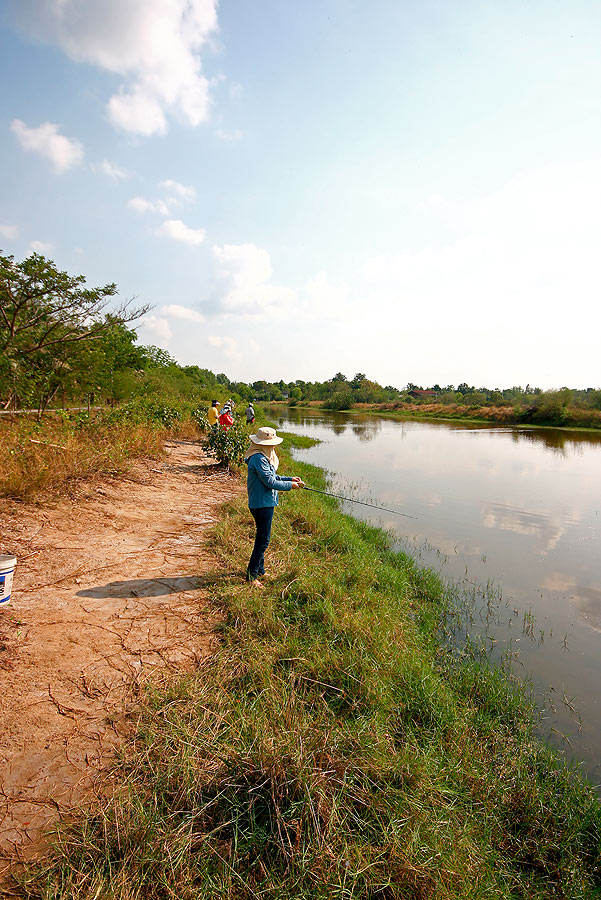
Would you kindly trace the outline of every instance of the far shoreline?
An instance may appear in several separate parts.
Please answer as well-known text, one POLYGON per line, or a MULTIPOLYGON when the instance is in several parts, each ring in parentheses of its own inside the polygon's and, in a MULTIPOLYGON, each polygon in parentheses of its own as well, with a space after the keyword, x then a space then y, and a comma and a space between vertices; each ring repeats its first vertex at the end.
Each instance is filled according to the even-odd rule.
POLYGON ((417 420, 486 425, 491 425, 542 430, 559 430, 565 432, 576 432, 601 434, 601 413, 599 417, 599 424, 536 422, 529 421, 516 415, 513 410, 506 407, 479 407, 474 414, 467 415, 462 413, 472 409, 457 405, 449 406, 448 412, 442 404, 419 405, 415 404, 357 404, 345 409, 337 409, 323 405, 323 401, 293 402, 278 400, 271 401, 258 401, 265 407, 274 408, 308 410, 333 413, 339 412, 351 415, 369 414, 393 420, 417 420))

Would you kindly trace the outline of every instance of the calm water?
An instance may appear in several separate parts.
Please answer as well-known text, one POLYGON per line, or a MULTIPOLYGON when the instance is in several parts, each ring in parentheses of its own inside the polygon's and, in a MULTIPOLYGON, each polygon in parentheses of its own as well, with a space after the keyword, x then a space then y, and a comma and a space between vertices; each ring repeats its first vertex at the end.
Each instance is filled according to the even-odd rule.
POLYGON ((547 705, 543 726, 549 741, 582 765, 595 783, 601 782, 601 705, 598 697, 601 678, 601 437, 577 432, 498 428, 384 420, 373 417, 290 409, 276 414, 281 428, 321 439, 322 443, 308 450, 296 451, 298 458, 329 470, 332 491, 396 509, 417 517, 414 521, 347 503, 347 512, 394 531, 399 544, 452 581, 471 591, 473 584, 493 583, 502 600, 495 604, 497 621, 484 623, 479 615, 474 627, 484 634, 496 659, 508 651, 514 655, 514 669, 531 680, 539 700, 547 705))

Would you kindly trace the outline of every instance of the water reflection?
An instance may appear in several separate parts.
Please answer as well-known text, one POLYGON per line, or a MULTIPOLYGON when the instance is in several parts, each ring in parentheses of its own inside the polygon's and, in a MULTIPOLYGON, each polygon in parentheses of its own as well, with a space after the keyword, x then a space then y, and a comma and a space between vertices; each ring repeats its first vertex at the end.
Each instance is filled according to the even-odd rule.
POLYGON ((271 411, 281 423, 294 423, 302 426, 321 425, 333 430, 337 434, 343 434, 345 426, 350 426, 360 440, 373 440, 386 422, 393 422, 401 429, 406 425, 411 426, 423 424, 431 428, 467 433, 509 436, 514 443, 519 444, 524 442, 542 446, 551 451, 555 451, 564 456, 583 453, 589 449, 601 450, 601 432, 582 430, 574 430, 517 426, 494 426, 470 423, 463 424, 459 421, 447 422, 417 422, 413 420, 384 419, 369 413, 355 413, 323 410, 316 408, 304 408, 290 407, 283 410, 279 407, 273 407, 271 411))
POLYGON ((565 530, 565 524, 558 517, 554 518, 547 514, 537 513, 518 507, 492 503, 482 503, 482 522, 485 528, 513 531, 518 534, 536 537, 538 546, 538 553, 544 554, 556 547, 565 530))
POLYGON ((541 588, 566 596, 572 603, 585 623, 596 630, 601 631, 601 585, 587 585, 580 583, 576 577, 559 572, 553 572, 544 578, 541 584, 541 588))
POLYGON ((573 432, 556 429, 521 429, 512 431, 512 436, 515 442, 525 441, 537 444, 542 444, 548 449, 566 455, 574 453, 583 453, 586 447, 596 446, 601 449, 601 435, 594 432, 573 432))
POLYGON ((368 442, 374 440, 380 429, 377 423, 372 421, 359 424, 353 424, 352 427, 353 434, 362 442, 368 442))
POLYGON ((560 733, 568 736, 567 753, 593 773, 601 757, 601 705, 597 696, 601 675, 601 556, 598 550, 601 539, 601 433, 466 425, 459 423, 401 421, 365 415, 296 409, 279 415, 280 424, 292 430, 322 439, 322 443, 298 454, 331 472, 331 491, 417 516, 416 522, 347 503, 346 511, 389 529, 401 546, 410 547, 421 562, 439 571, 448 580, 472 590, 474 620, 492 646, 495 660, 509 653, 519 670, 532 681, 542 702, 551 686, 575 700, 582 722, 560 703, 548 722, 550 739, 560 733), (489 615, 486 587, 478 596, 475 585, 497 585, 511 615, 493 620, 489 615))

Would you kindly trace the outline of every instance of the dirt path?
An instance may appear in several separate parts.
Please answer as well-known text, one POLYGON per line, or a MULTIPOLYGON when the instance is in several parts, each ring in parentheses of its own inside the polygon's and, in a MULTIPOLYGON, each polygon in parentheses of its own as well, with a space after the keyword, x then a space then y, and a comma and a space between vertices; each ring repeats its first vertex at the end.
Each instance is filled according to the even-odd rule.
POLYGON ((0 549, 18 556, 12 603, 0 611, 0 867, 40 847, 40 832, 63 811, 88 794, 126 730, 126 719, 144 682, 158 670, 180 670, 197 665, 216 645, 214 630, 218 617, 203 593, 203 579, 215 580, 215 564, 204 547, 207 529, 214 521, 220 504, 241 490, 240 483, 216 467, 193 441, 169 442, 166 462, 139 461, 128 474, 94 480, 78 487, 75 496, 45 506, 5 503, 0 524, 0 549))

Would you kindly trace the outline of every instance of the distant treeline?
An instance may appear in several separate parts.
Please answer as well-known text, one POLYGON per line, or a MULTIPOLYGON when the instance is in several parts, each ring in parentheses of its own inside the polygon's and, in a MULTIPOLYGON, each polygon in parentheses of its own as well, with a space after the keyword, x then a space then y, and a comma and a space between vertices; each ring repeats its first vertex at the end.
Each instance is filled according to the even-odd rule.
POLYGON ((114 284, 92 289, 85 286, 85 278, 59 271, 53 262, 36 253, 21 262, 0 254, 0 404, 5 408, 37 408, 86 402, 116 405, 138 397, 159 396, 176 399, 205 399, 225 393, 237 400, 286 401, 290 404, 317 403, 330 409, 345 410, 355 406, 374 405, 394 410, 406 407, 485 408, 511 409, 514 419, 559 424, 573 423, 576 413, 601 411, 601 389, 593 389, 545 391, 529 385, 501 389, 471 386, 467 384, 425 386, 408 383, 403 387, 382 386, 359 372, 350 379, 340 372, 325 381, 237 381, 198 365, 182 366, 166 351, 158 347, 138 345, 135 329, 129 326, 149 311, 147 306, 133 307, 130 301, 115 309, 112 299, 118 292, 114 284))
POLYGON ((470 386, 466 383, 441 387, 438 383, 424 388, 410 382, 402 388, 382 386, 358 372, 350 381, 343 373, 338 373, 326 382, 306 382, 302 381, 269 383, 261 381, 248 385, 236 384, 236 390, 243 396, 248 396, 248 388, 256 399, 267 401, 287 401, 289 405, 304 403, 317 403, 327 409, 346 410, 356 407, 374 406, 387 411, 409 411, 436 416, 464 417, 470 416, 506 422, 563 425, 577 425, 601 427, 601 390, 590 388, 579 390, 563 387, 559 390, 547 391, 528 385, 502 389, 470 386))

